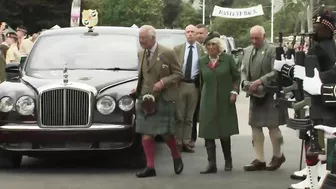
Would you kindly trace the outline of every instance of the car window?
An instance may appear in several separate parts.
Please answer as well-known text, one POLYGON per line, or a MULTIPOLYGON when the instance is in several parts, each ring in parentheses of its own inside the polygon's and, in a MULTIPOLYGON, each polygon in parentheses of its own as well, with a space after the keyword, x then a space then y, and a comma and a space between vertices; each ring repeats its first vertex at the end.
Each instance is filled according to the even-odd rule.
POLYGON ((26 66, 26 70, 33 69, 63 69, 66 63, 69 69, 86 69, 109 68, 113 67, 128 68, 137 68, 138 61, 137 54, 139 48, 137 36, 114 34, 100 34, 97 36, 85 36, 82 34, 63 34, 65 35, 42 36, 40 37, 30 55, 26 66))
POLYGON ((176 46, 181 44, 186 41, 185 36, 183 33, 179 33, 165 32, 161 32, 156 34, 157 41, 161 44, 167 47, 172 48, 176 46))

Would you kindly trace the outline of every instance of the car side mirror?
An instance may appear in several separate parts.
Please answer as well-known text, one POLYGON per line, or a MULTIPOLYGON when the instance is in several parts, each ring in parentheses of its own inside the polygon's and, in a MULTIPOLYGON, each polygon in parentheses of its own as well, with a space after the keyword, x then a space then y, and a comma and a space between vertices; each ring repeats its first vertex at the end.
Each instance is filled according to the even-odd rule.
POLYGON ((21 67, 19 62, 12 62, 7 64, 6 65, 6 70, 5 68, 6 74, 6 79, 7 81, 11 81, 19 79, 19 78, 21 74, 21 67))

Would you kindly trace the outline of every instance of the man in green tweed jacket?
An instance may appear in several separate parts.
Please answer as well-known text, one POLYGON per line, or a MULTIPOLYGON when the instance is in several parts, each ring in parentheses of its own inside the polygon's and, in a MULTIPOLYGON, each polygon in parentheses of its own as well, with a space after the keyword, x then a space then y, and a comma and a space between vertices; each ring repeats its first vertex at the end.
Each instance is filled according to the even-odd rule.
POLYGON ((142 143, 147 162, 146 168, 142 171, 137 173, 136 176, 142 178, 156 176, 156 172, 154 167, 155 141, 154 137, 157 135, 162 135, 168 146, 170 148, 173 159, 175 173, 180 174, 183 169, 183 162, 174 137, 176 121, 175 120, 175 102, 178 98, 177 93, 179 81, 182 79, 182 73, 180 65, 178 61, 177 56, 173 49, 169 49, 157 43, 156 38, 155 28, 149 25, 143 25, 139 31, 139 40, 140 44, 143 49, 138 53, 139 63, 139 70, 137 87, 134 91, 137 99, 136 106, 136 132, 142 134, 142 143), (149 96, 154 97, 155 107, 155 112, 147 115, 148 112, 145 105, 148 101, 144 100, 149 96))
POLYGON ((259 86, 273 86, 277 78, 277 72, 272 70, 275 58, 275 46, 266 41, 266 35, 263 27, 258 25, 251 28, 250 32, 251 46, 247 47, 245 50, 242 61, 241 78, 243 91, 245 91, 250 98, 249 117, 248 123, 251 127, 252 131, 252 143, 257 158, 250 164, 243 167, 247 171, 265 170, 272 171, 276 170, 285 162, 285 158, 282 152, 281 146, 283 141, 281 130, 279 128, 280 125, 286 125, 288 118, 288 112, 286 108, 278 107, 275 106, 275 102, 273 98, 273 95, 270 91, 263 95, 259 94, 258 90, 259 86), (273 156, 271 161, 267 167, 264 156, 264 145, 265 137, 263 131, 264 127, 268 128, 273 150, 273 156), (250 84, 244 84, 246 83, 252 83, 250 84))

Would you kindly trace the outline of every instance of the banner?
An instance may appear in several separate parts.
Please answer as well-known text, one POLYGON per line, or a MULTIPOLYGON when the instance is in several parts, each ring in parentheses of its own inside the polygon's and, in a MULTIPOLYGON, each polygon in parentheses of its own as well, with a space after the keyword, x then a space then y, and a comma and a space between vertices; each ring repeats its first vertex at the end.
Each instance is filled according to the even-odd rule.
POLYGON ((214 8, 212 15, 213 16, 227 18, 239 19, 248 18, 264 15, 262 5, 257 5, 257 6, 246 8, 227 8, 216 6, 214 8))

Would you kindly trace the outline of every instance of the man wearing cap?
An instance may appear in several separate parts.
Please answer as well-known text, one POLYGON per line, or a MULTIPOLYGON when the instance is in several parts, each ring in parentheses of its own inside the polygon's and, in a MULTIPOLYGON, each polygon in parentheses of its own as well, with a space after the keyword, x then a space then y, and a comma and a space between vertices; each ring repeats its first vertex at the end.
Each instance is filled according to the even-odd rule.
MULTIPOLYGON (((332 69, 335 64, 336 56, 336 46, 333 37, 336 28, 335 27, 334 21, 328 10, 314 15, 313 20, 313 26, 314 34, 313 38, 314 42, 314 46, 309 49, 307 54, 316 55, 318 62, 318 67, 320 72, 321 80, 325 83, 331 83, 334 81, 332 76, 331 78, 328 73, 332 73, 332 69)), ((326 174, 326 155, 306 156, 307 169, 301 171, 306 175, 309 173, 310 177, 307 176, 303 181, 296 184, 291 185, 291 188, 298 189, 308 187, 312 184, 316 186, 318 181, 318 177, 324 178, 326 174)), ((314 122, 314 124, 325 125, 336 127, 336 118, 333 116, 336 115, 336 109, 324 106, 323 103, 323 98, 320 96, 311 96, 310 117, 314 122)), ((304 67, 296 65, 294 67, 294 78, 303 80, 306 75, 304 67)), ((276 61, 274 68, 280 72, 282 66, 287 63, 284 61, 276 61)), ((332 151, 331 147, 333 142, 328 140, 327 156, 331 156, 332 151)), ((323 135, 319 133, 319 137, 323 137, 323 135)), ((305 142, 309 145, 309 140, 305 142)), ((330 167, 328 164, 328 168, 330 171, 330 167)))
POLYGON ((23 64, 26 58, 30 52, 32 48, 33 44, 33 42, 28 38, 26 39, 27 32, 27 28, 24 26, 19 26, 16 31, 17 33, 19 46, 19 50, 21 57, 20 63, 23 64))
POLYGON ((272 70, 275 57, 275 46, 270 44, 265 38, 265 31, 263 27, 258 25, 251 28, 250 35, 252 45, 246 48, 244 54, 242 61, 241 78, 243 91, 245 91, 250 98, 249 123, 252 129, 252 142, 256 155, 256 159, 251 164, 244 167, 245 171, 250 171, 265 170, 272 171, 276 170, 285 162, 285 158, 282 152, 281 146, 283 142, 282 134, 279 128, 280 125, 286 125, 288 118, 288 114, 287 109, 275 106, 275 102, 273 97, 274 93, 263 91, 262 86, 274 86, 277 78, 277 72, 272 70), (273 156, 271 161, 267 167, 266 165, 264 155, 264 141, 265 139, 263 131, 264 127, 268 128, 273 148, 273 156))
POLYGON ((177 131, 176 136, 177 142, 179 147, 181 151, 190 153, 194 152, 193 148, 190 145, 192 130, 193 118, 195 110, 197 105, 199 94, 198 83, 199 85, 198 68, 198 61, 200 56, 202 56, 202 47, 196 40, 196 36, 197 28, 193 25, 188 25, 185 29, 186 42, 174 47, 174 49, 179 59, 180 65, 184 74, 184 77, 180 83, 178 91, 179 93, 179 99, 176 104, 177 131))
POLYGON ((21 55, 20 55, 17 43, 18 43, 18 37, 16 33, 14 32, 8 32, 6 36, 6 42, 9 46, 9 49, 7 50, 6 57, 6 62, 7 64, 13 62, 20 62, 21 58, 21 55))

